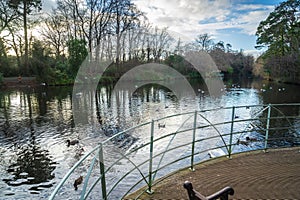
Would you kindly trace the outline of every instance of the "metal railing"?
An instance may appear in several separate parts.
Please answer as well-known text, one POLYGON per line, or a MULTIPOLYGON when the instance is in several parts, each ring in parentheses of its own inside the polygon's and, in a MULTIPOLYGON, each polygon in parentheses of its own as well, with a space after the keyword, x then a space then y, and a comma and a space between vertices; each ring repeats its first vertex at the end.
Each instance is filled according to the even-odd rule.
POLYGON ((230 157, 234 153, 262 149, 299 145, 300 127, 300 103, 292 104, 279 104, 240 106, 210 109, 172 115, 141 124, 118 133, 101 143, 85 155, 73 166, 56 187, 49 198, 51 200, 57 197, 61 199, 65 196, 77 196, 81 199, 99 199, 99 195, 104 199, 120 199, 139 188, 145 188, 137 197, 146 191, 150 195, 153 191, 152 187, 164 179, 170 172, 189 167, 193 171, 195 164, 213 157, 226 156, 230 157), (84 177, 83 183, 76 193, 72 194, 70 186, 78 170, 84 177), (128 137, 137 138, 135 143, 127 146, 121 143, 128 137))

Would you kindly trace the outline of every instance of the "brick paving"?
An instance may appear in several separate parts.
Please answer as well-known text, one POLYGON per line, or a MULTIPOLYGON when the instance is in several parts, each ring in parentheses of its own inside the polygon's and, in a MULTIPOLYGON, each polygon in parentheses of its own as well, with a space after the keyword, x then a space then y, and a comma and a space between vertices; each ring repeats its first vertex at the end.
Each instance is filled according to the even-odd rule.
MULTIPOLYGON (((229 159, 225 157, 211 160, 195 166, 196 171, 192 172, 188 169, 182 170, 170 176, 153 187, 155 192, 152 195, 144 194, 138 199, 188 199, 187 193, 183 186, 185 180, 191 181, 195 189, 202 194, 207 196, 226 186, 232 186, 236 193, 229 199, 300 199, 300 147, 277 149, 271 149, 266 153, 262 151, 258 151, 238 154, 229 159)), ((131 199, 136 195, 132 195, 127 198, 131 199)))

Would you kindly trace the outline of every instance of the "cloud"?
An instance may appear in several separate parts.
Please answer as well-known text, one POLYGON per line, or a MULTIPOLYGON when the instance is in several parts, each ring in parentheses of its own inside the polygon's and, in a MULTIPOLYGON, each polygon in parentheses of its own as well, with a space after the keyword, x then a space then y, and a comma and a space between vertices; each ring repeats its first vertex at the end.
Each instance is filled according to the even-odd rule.
POLYGON ((242 33, 246 33, 250 35, 255 34, 256 29, 260 21, 266 18, 267 16, 275 7, 258 4, 238 4, 233 1, 227 0, 201 0, 197 1, 191 0, 135 0, 134 2, 138 8, 145 12, 150 22, 159 27, 169 27, 171 30, 189 34, 191 37, 201 33, 218 34, 218 30, 232 28, 236 28, 240 29, 242 33))
POLYGON ((241 5, 242 4, 235 6, 235 10, 232 11, 232 15, 236 17, 231 20, 231 21, 235 21, 236 25, 236 28, 240 28, 242 33, 248 34, 250 35, 254 35, 258 26, 260 22, 261 21, 266 19, 269 14, 274 8, 273 6, 268 6, 259 4, 255 4, 241 5))
POLYGON ((212 18, 214 18, 218 21, 222 21, 228 13, 228 8, 230 5, 229 0, 217 0, 213 1, 207 0, 194 1, 184 0, 135 0, 134 2, 141 10, 146 12, 151 22, 160 24, 162 18, 169 17, 176 20, 185 18, 186 19, 194 21, 200 21, 212 18))
POLYGON ((273 10, 274 8, 274 6, 270 6, 259 4, 238 4, 238 6, 234 8, 237 10, 241 11, 256 10, 273 10))
POLYGON ((253 59, 256 59, 263 54, 263 51, 255 50, 245 50, 244 53, 246 55, 251 55, 255 58, 253 59))

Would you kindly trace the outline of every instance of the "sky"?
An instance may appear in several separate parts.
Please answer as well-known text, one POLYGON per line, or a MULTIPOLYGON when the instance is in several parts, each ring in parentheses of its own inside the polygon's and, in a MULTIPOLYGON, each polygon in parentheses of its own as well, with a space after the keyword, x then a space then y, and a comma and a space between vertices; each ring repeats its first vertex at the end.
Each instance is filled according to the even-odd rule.
POLYGON ((224 41, 225 44, 230 43, 233 49, 238 50, 243 49, 246 54, 258 55, 262 53, 255 49, 256 41, 255 33, 260 21, 265 20, 270 12, 274 11, 275 6, 279 5, 284 0, 133 0, 137 7, 145 13, 151 23, 159 27, 169 27, 170 30, 177 32, 190 38, 196 38, 197 35, 201 34, 208 33, 215 42, 224 41))
MULTIPOLYGON (((269 14, 274 10, 275 6, 279 5, 283 0, 132 0, 135 5, 142 11, 153 25, 161 28, 168 27, 169 30, 182 35, 189 39, 193 40, 200 34, 208 33, 215 42, 224 41, 225 44, 230 43, 233 49, 238 50, 243 49, 244 53, 258 56, 262 52, 255 49, 256 41, 255 33, 260 21, 265 20, 269 14)), ((55 0, 42 0, 45 9, 50 9, 51 6, 55 5, 55 0)))

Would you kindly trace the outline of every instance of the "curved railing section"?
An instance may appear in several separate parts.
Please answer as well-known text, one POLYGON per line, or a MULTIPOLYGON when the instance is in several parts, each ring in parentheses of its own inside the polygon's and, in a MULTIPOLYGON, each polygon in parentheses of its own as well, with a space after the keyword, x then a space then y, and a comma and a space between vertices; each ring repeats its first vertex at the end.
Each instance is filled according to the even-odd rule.
POLYGON ((225 156, 229 157, 234 153, 255 150, 300 145, 300 103, 292 104, 279 104, 259 105, 241 106, 209 109, 172 115, 138 125, 118 133, 101 143, 85 155, 73 166, 56 187, 49 199, 63 199, 71 196, 77 199, 111 199, 120 199, 140 188, 145 188, 136 198, 144 192, 151 194, 153 186, 162 180, 171 172, 184 168, 189 167, 193 170, 195 164, 214 157, 225 156), (77 191, 72 188, 74 181, 81 174, 84 178, 77 191), (127 137, 133 138, 134 143, 129 145, 123 144, 127 137))

